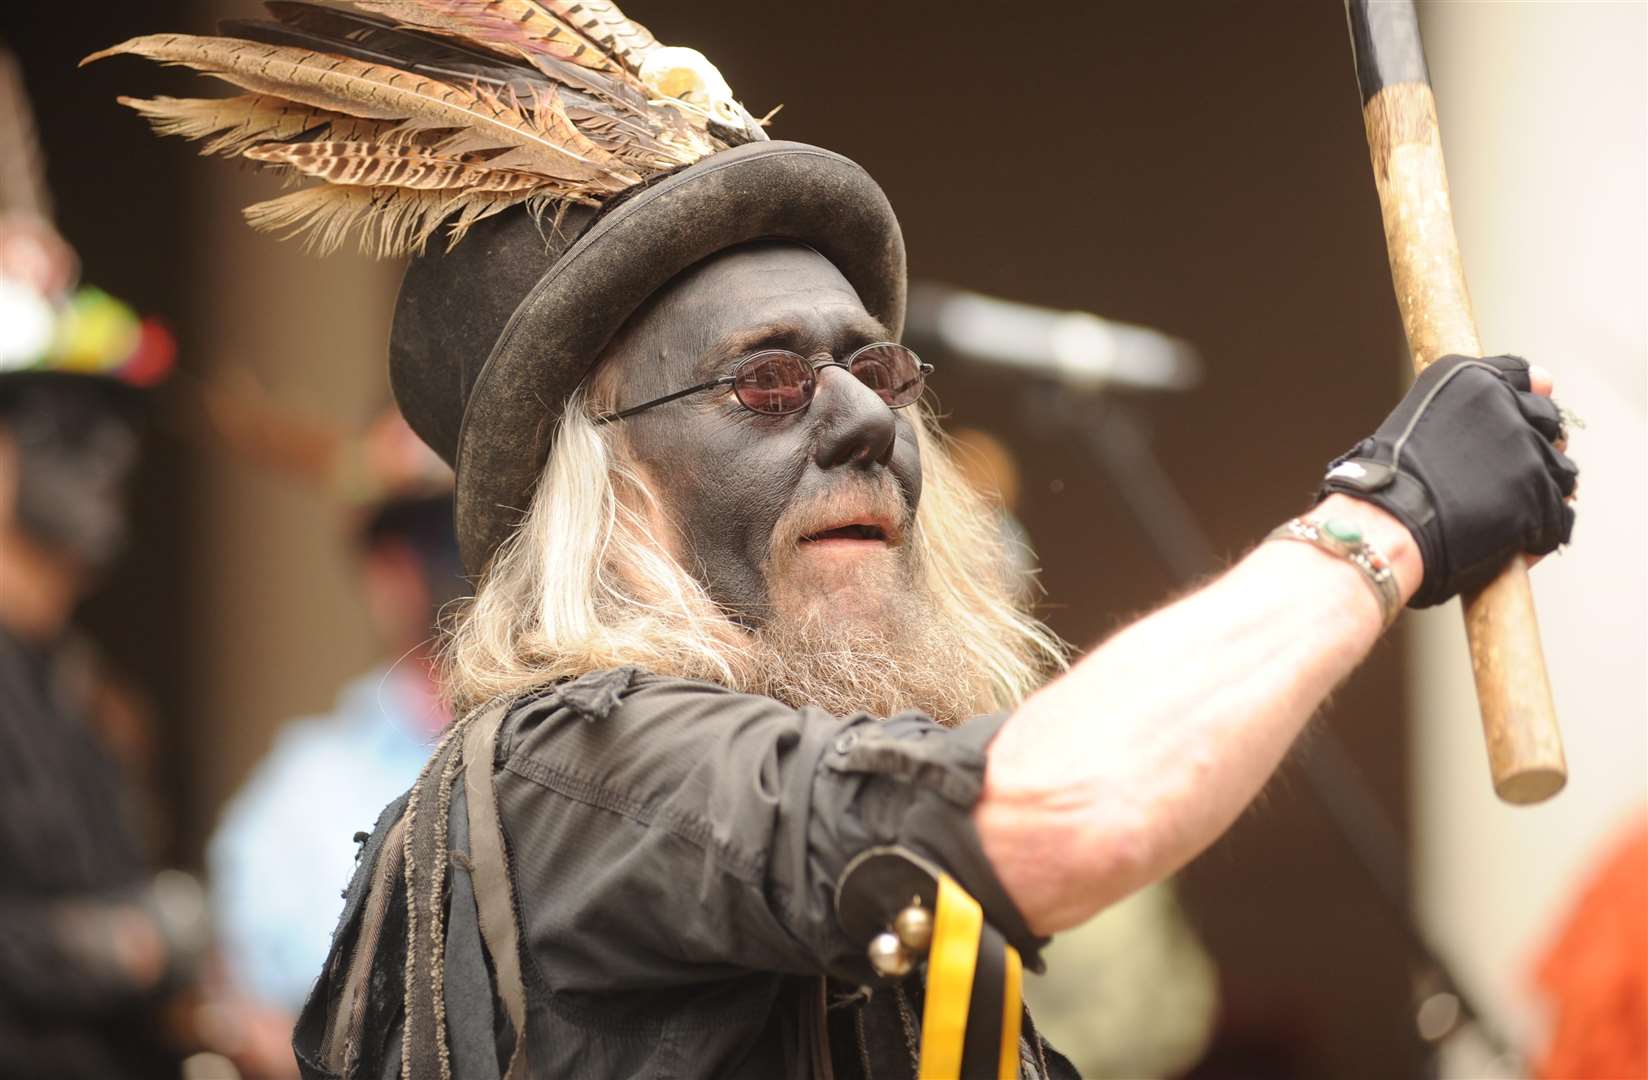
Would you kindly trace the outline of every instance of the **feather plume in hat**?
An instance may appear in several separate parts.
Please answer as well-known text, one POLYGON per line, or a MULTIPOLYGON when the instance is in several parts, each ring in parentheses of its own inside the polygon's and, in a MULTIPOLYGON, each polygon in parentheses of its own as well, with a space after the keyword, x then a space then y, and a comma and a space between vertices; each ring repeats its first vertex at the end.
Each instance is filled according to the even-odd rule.
POLYGON ((664 46, 607 0, 354 0, 348 5, 268 0, 270 19, 225 21, 222 36, 145 35, 93 54, 82 62, 128 53, 212 75, 245 92, 221 99, 119 98, 146 117, 157 131, 204 141, 202 153, 238 156, 320 184, 245 208, 254 228, 301 235, 318 252, 334 251, 353 230, 367 253, 392 255, 418 251, 445 224, 453 244, 477 221, 523 202, 538 215, 576 203, 595 205, 658 174, 765 135, 711 64, 693 49, 664 46))

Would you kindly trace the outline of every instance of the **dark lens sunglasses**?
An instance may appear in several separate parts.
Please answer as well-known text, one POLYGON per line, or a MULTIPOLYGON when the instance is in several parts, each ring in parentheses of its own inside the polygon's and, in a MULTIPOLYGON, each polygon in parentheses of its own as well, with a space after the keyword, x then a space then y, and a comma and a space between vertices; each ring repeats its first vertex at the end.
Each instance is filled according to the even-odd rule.
POLYGON ((819 369, 831 366, 844 368, 875 392, 891 408, 902 408, 914 403, 922 393, 926 376, 933 371, 932 365, 923 363, 914 352, 897 343, 883 342, 866 345, 842 360, 811 360, 784 349, 761 350, 741 360, 729 374, 617 412, 603 414, 595 419, 602 424, 620 420, 692 394, 730 385, 740 405, 763 415, 784 415, 805 410, 814 397, 819 369))

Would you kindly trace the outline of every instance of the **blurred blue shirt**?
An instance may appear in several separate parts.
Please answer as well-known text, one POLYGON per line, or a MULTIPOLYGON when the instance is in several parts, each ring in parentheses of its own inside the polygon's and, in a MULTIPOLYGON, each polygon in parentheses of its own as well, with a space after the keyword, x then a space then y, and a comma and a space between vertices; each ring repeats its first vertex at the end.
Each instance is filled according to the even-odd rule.
POLYGON ((404 664, 398 668, 376 668, 345 685, 330 715, 291 721, 281 729, 267 755, 227 805, 206 851, 214 910, 224 957, 239 988, 269 1004, 298 1012, 323 965, 356 857, 355 832, 371 830, 381 809, 411 785, 432 749, 445 718, 420 670, 404 664))

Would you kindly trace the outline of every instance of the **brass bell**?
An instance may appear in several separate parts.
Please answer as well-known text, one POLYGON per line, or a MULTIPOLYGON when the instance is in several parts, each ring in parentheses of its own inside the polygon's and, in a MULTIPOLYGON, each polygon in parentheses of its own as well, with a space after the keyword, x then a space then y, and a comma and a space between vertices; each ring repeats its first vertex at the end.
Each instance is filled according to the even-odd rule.
POLYGON ((931 945, 933 929, 933 919, 930 911, 917 902, 899 912, 894 921, 893 929, 898 939, 905 948, 916 954, 925 953, 931 945))
POLYGON ((883 932, 872 939, 868 947, 868 957, 872 966, 879 975, 890 978, 900 978, 909 974, 914 965, 914 958, 893 932, 883 932))

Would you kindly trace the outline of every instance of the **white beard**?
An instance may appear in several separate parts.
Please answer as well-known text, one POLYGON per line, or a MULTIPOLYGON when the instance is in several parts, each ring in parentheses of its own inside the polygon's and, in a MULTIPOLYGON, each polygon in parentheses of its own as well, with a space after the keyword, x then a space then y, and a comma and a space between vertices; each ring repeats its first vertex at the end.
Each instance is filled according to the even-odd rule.
POLYGON ((825 593, 800 593, 784 587, 774 592, 774 617, 754 633, 757 661, 752 668, 754 685, 737 688, 763 694, 795 707, 814 704, 838 716, 863 711, 883 718, 904 710, 917 710, 950 727, 989 709, 990 683, 983 673, 974 669, 969 653, 956 646, 956 632, 939 617, 925 590, 915 583, 906 555, 898 553, 899 581, 889 581, 881 566, 854 568, 870 571, 825 593))

